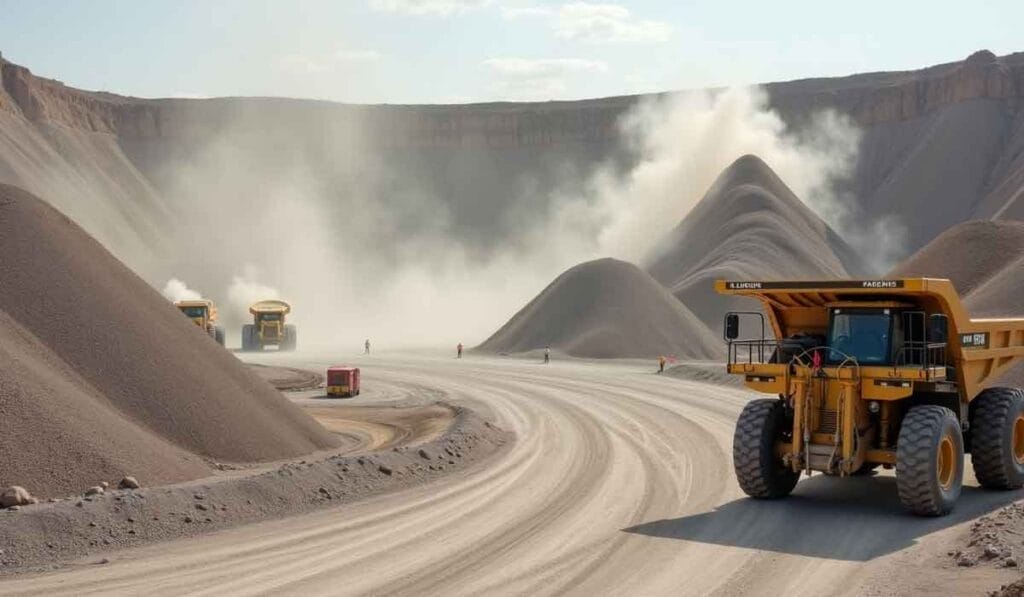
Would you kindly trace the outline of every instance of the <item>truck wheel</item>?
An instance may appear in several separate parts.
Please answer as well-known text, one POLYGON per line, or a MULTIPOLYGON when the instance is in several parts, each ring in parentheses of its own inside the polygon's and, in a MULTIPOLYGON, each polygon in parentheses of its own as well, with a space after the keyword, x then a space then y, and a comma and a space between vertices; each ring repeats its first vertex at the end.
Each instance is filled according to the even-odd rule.
POLYGON ((776 499, 790 494, 801 475, 786 467, 776 455, 775 445, 786 426, 783 403, 775 399, 758 399, 747 403, 737 421, 734 437, 733 457, 737 480, 742 490, 751 497, 765 499, 776 499))
POLYGON ((242 332, 241 347, 243 352, 247 352, 253 350, 253 337, 254 325, 243 325, 242 332))
POLYGON ((284 350, 291 351, 295 351, 297 344, 297 331, 294 325, 285 325, 284 332, 284 341, 282 347, 284 350))
POLYGON ((944 407, 933 405, 919 405, 911 408, 903 419, 897 442, 896 480, 899 497, 903 505, 912 512, 919 515, 936 516, 949 513, 961 493, 964 463, 963 440, 960 424, 953 412, 944 407))
POLYGON ((983 487, 995 489, 1015 489, 1024 485, 1024 397, 1019 389, 998 387, 984 390, 971 404, 971 455, 976 477, 983 487))

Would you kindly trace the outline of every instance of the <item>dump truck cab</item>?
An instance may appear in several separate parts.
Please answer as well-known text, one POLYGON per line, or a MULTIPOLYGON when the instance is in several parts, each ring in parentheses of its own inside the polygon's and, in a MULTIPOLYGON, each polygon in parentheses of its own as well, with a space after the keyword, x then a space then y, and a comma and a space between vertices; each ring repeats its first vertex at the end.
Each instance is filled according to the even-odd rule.
POLYGON ((174 303, 177 308, 198 326, 209 334, 219 344, 223 346, 225 342, 225 335, 223 329, 217 325, 217 310, 212 300, 204 299, 198 299, 194 300, 188 300, 178 301, 174 303))
POLYGON ((808 282, 718 281, 715 289, 722 294, 749 296, 761 301, 762 312, 730 312, 724 319, 729 373, 740 375, 748 388, 777 398, 749 402, 738 420, 734 444, 734 462, 741 487, 753 497, 780 497, 790 492, 802 473, 820 472, 841 477, 864 473, 878 466, 895 467, 901 501, 913 512, 933 515, 948 512, 961 491, 965 451, 971 453, 976 474, 984 487, 1024 486, 1024 397, 1017 388, 996 388, 991 386, 1024 351, 1024 319, 970 319, 949 280, 931 279, 812 281, 808 282))
POLYGON ((249 310, 253 318, 253 323, 243 326, 242 333, 242 351, 264 350, 267 346, 277 346, 278 350, 285 351, 295 350, 297 342, 296 330, 294 326, 286 323, 286 317, 291 311, 290 305, 284 301, 276 300, 264 300, 252 304, 249 310))

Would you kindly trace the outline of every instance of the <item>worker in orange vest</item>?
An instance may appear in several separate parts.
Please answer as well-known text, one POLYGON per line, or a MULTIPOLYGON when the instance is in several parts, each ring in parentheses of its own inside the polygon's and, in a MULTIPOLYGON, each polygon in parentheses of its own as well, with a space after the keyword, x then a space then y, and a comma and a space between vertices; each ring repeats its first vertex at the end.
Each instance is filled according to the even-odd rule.
POLYGON ((663 373, 665 368, 666 362, 667 361, 666 357, 662 355, 661 357, 660 355, 658 361, 659 365, 659 369, 658 374, 663 373))
POLYGON ((457 358, 460 359, 462 358, 463 349, 463 345, 460 341, 457 346, 457 358))

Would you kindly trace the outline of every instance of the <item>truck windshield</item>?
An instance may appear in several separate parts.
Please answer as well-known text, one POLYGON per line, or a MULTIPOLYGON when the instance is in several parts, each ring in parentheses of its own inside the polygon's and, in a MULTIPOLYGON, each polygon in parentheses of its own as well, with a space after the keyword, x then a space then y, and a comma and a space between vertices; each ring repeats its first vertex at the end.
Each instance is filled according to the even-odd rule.
POLYGON ((180 307, 181 311, 189 318, 205 318, 206 314, 206 308, 199 306, 193 306, 189 307, 180 307))
POLYGON ((853 357, 861 364, 876 364, 888 362, 889 352, 891 315, 883 312, 846 312, 836 311, 833 315, 828 342, 828 362, 839 363, 848 356, 853 357))

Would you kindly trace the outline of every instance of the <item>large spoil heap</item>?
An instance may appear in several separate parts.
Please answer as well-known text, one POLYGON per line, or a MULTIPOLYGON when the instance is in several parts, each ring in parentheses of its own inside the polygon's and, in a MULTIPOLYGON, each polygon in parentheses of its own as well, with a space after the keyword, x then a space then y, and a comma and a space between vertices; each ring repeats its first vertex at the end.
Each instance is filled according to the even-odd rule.
POLYGON ((208 461, 243 463, 287 458, 336 445, 334 437, 215 343, 80 228, 44 202, 16 187, 0 185, 0 360, 0 454, 0 485, 22 484, 41 497, 74 491, 130 473, 148 485, 201 477, 210 471, 208 461))

